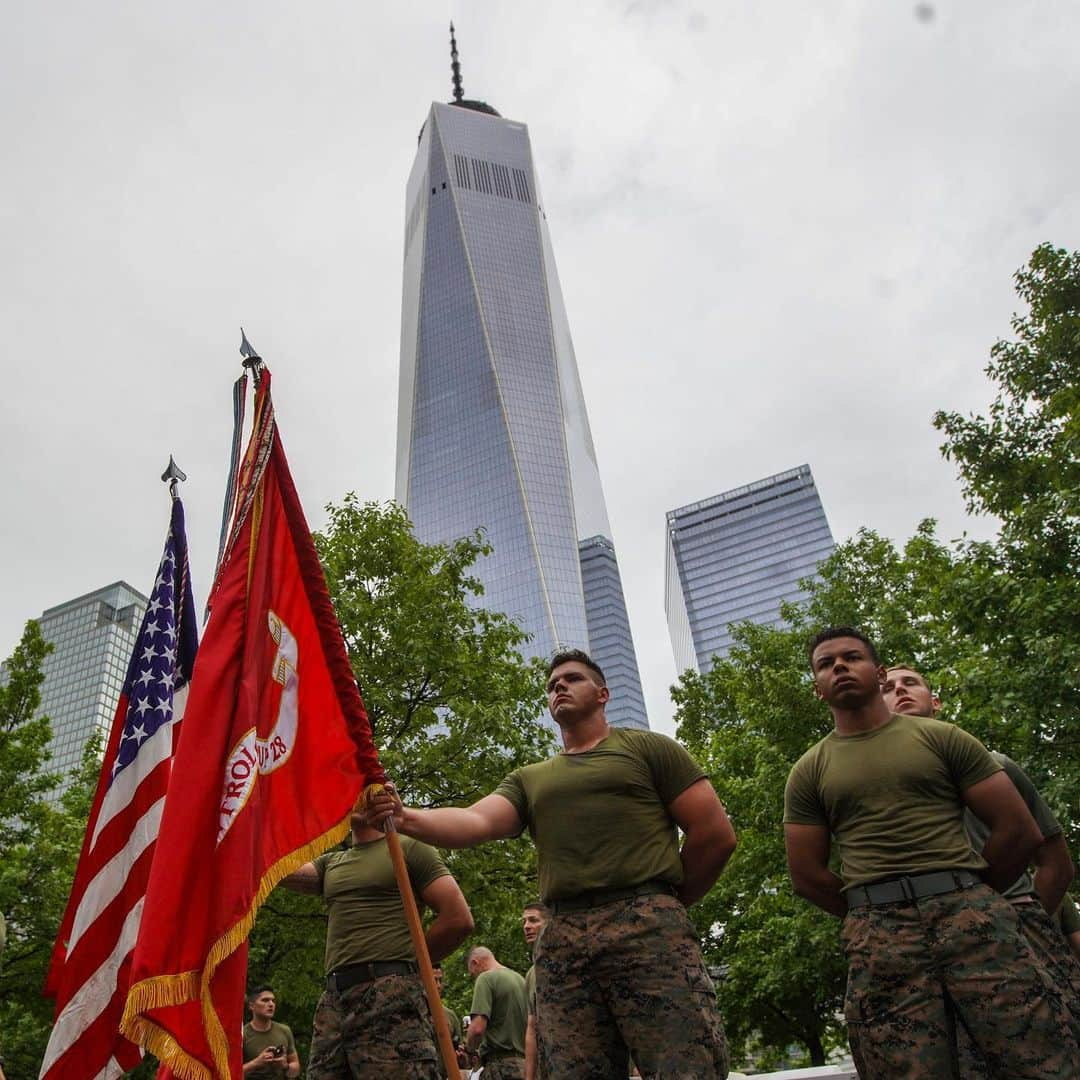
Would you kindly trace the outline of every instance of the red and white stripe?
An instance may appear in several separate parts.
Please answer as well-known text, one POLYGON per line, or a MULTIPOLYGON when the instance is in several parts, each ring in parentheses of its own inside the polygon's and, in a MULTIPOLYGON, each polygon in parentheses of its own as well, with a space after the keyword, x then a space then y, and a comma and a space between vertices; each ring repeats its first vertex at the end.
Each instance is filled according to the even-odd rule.
MULTIPOLYGON (((143 1051, 118 1033, 127 992, 131 955, 135 945, 171 769, 174 743, 187 695, 187 685, 175 691, 172 721, 162 724, 144 744, 133 762, 109 785, 105 774, 96 796, 61 938, 66 939, 66 951, 54 990, 61 1004, 39 1074, 41 1080, 113 1080, 139 1063, 143 1051)), ((114 761, 129 702, 124 695, 119 703, 104 761, 114 761)))

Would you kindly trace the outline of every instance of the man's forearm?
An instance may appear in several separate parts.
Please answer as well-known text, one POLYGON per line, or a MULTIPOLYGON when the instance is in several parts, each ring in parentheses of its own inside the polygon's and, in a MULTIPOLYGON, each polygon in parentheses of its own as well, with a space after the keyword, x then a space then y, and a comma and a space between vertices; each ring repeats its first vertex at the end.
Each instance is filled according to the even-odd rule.
POLYGON ((683 881, 678 890, 678 897, 687 908, 699 900, 712 888, 735 848, 735 838, 730 829, 716 830, 692 830, 687 833, 680 853, 683 869, 683 881))
POLYGON ((982 855, 989 865, 982 873, 983 880, 998 892, 1005 892, 1027 868, 1041 837, 1033 837, 1031 832, 1022 821, 1018 824, 1010 823, 992 831, 983 848, 982 855))
POLYGON ((804 874, 797 878, 792 874, 793 887, 796 894, 831 914, 844 918, 848 910, 847 903, 842 891, 843 882, 837 875, 826 869, 812 876, 804 874))
POLYGON ((1059 833, 1045 840, 1036 851, 1033 857, 1035 890, 1044 908, 1052 917, 1056 913, 1075 875, 1076 871, 1063 835, 1059 833))
POLYGON ((397 827, 399 832, 439 848, 450 849, 468 848, 484 842, 488 837, 488 828, 483 818, 467 808, 452 808, 422 809, 405 807, 397 827))
POLYGON ((525 1080, 537 1080, 538 1062, 538 1049, 536 1039, 535 1017, 531 1012, 528 1016, 525 1037, 525 1080))
POLYGON ((432 962, 437 963, 450 955, 472 930, 471 920, 467 922, 439 914, 428 927, 425 933, 426 942, 432 962))

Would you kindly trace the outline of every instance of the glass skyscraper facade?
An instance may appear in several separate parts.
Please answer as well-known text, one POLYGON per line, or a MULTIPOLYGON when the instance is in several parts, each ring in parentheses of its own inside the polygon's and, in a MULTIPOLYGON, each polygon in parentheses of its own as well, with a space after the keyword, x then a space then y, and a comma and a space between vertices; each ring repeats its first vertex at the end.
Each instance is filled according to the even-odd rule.
POLYGON ((461 100, 431 105, 407 186, 396 487, 396 497, 408 510, 420 540, 445 543, 482 527, 495 550, 475 571, 485 588, 484 605, 506 613, 531 634, 531 655, 548 655, 559 647, 586 647, 608 674, 612 697, 607 713, 614 724, 648 727, 639 674, 576 361, 526 126, 503 118, 484 103, 461 100))
POLYGON ((42 634, 55 648, 44 660, 42 694, 39 713, 50 717, 53 733, 49 770, 61 772, 65 779, 57 794, 67 786, 67 775, 79 764, 85 746, 95 729, 107 739, 148 599, 122 580, 44 611, 39 620, 42 634))
POLYGON ((800 580, 814 575, 820 563, 833 552, 834 542, 810 468, 804 465, 667 513, 665 605, 675 659, 680 671, 692 668, 707 673, 715 656, 725 657, 732 644, 729 624, 745 621, 772 626, 781 626, 780 603, 800 598, 800 580))

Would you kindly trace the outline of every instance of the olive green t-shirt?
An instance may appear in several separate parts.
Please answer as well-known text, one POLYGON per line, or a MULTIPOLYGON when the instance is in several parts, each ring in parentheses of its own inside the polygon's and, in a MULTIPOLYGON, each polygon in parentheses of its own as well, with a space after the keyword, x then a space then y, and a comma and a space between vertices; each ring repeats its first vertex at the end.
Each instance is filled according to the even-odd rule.
POLYGON ((245 1063, 254 1059, 267 1048, 273 1046, 284 1046, 285 1052, 278 1060, 282 1065, 275 1064, 261 1065, 245 1074, 245 1080, 283 1080, 287 1071, 285 1067, 289 1056, 296 1052, 294 1038, 290 1027, 272 1020, 268 1031, 260 1031, 254 1028, 250 1022, 245 1023, 243 1029, 242 1058, 245 1063))
MULTIPOLYGON (((991 756, 1000 764, 1023 798, 1045 839, 1060 835, 1062 829, 1046 802, 1042 798, 1024 771, 1007 755, 991 751, 991 756)), ((981 853, 990 835, 990 828, 968 809, 964 810, 964 827, 974 850, 981 853)), ((1002 894, 1011 900, 1035 895, 1034 880, 1030 872, 1026 871, 1002 894)))
MULTIPOLYGON (((359 844, 345 851, 332 851, 313 860, 319 876, 320 891, 328 910, 325 969, 328 974, 347 964, 377 961, 409 961, 415 958, 402 903, 385 838, 359 844)), ((420 894, 431 882, 450 873, 438 854, 431 846, 402 835, 401 842, 410 879, 415 893, 420 894)))
POLYGON ((536 1016, 536 988, 535 965, 531 965, 525 976, 525 981, 527 1001, 527 1007, 528 1015, 532 1016, 536 1016))
POLYGON ((497 967, 481 973, 476 979, 470 1013, 487 1017, 487 1024, 481 1045, 481 1056, 493 1053, 524 1055, 527 1017, 527 1004, 524 978, 517 972, 505 967, 497 967))
POLYGON ((538 856, 540 893, 545 903, 598 889, 632 887, 656 878, 677 887, 683 881, 676 826, 665 808, 687 788, 706 775, 675 740, 651 731, 614 728, 593 748, 581 754, 559 754, 547 760, 518 769, 503 780, 494 792, 510 801, 534 840, 538 856))
POLYGON ((955 725, 929 718, 894 714, 888 723, 873 731, 841 737, 834 731, 809 749, 792 768, 785 790, 784 824, 827 825, 836 841, 845 889, 879 880, 942 869, 966 869, 977 872, 988 865, 972 848, 964 829, 961 792, 1002 769, 980 742, 955 725))

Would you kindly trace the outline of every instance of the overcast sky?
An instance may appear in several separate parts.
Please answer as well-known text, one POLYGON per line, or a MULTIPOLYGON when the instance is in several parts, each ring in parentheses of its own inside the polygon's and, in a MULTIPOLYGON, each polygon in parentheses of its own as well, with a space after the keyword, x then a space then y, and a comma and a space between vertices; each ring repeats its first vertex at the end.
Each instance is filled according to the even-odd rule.
POLYGON ((0 654, 10 653, 28 616, 120 578, 148 592, 163 543, 169 500, 158 478, 172 452, 190 479, 184 487, 197 602, 204 602, 220 524, 240 323, 274 372, 277 412, 298 489, 314 528, 345 491, 385 500, 393 484, 405 184, 429 102, 450 97, 447 24, 456 20, 466 93, 528 124, 582 376, 652 721, 670 732, 669 686, 676 675, 662 606, 665 511, 808 461, 838 541, 867 524, 902 541, 925 515, 938 518, 947 539, 973 528, 929 417, 936 408, 984 409, 993 392, 982 371, 1016 304, 1010 277, 1039 242, 1079 246, 1080 7, 1066 0, 837 3, 550 2, 540 5, 423 2, 7 3, 0 52, 3 164, 0 174, 0 325, 5 374, 0 413, 4 505, 0 560, 0 654))

